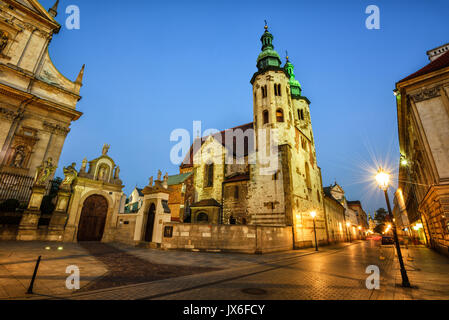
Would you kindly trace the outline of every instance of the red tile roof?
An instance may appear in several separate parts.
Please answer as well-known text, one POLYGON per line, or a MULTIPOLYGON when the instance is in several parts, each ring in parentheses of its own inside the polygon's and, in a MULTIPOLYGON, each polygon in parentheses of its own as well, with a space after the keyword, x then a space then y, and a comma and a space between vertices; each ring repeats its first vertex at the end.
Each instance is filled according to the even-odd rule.
MULTIPOLYGON (((218 133, 210 136, 217 137, 217 140, 220 140, 221 144, 226 147, 226 140, 225 142, 226 131, 231 130, 236 130, 240 129, 245 133, 249 129, 253 129, 253 123, 250 123, 229 129, 224 130, 218 133)), ((184 160, 181 165, 181 168, 187 168, 193 166, 193 160, 195 153, 199 150, 193 150, 193 147, 197 145, 194 143, 190 148, 184 160)), ((244 156, 247 156, 252 150, 249 149, 248 139, 244 139, 244 156)), ((236 157, 236 139, 234 136, 233 143, 233 153, 236 157)), ((201 145, 202 146, 209 136, 201 138, 201 145)), ((200 138, 198 138, 194 141, 196 142, 200 138)))
POLYGON ((407 77, 398 82, 400 83, 413 78, 414 78, 442 69, 446 67, 449 67, 449 51, 448 51, 421 69, 407 77))

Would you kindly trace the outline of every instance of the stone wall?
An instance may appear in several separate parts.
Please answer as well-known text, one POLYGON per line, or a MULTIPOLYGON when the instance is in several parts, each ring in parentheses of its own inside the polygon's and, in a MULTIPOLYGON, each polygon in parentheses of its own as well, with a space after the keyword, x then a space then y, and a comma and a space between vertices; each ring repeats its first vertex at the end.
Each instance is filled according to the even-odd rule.
POLYGON ((162 248, 166 249, 203 250, 217 250, 225 252, 256 253, 264 253, 289 250, 293 248, 292 227, 272 227, 258 226, 224 225, 190 224, 168 223, 164 223, 164 230, 173 228, 172 237, 167 237, 167 234, 163 235, 162 248))
POLYGON ((114 241, 120 242, 133 245, 135 244, 134 236, 136 224, 137 214, 118 214, 116 227, 114 231, 114 241))

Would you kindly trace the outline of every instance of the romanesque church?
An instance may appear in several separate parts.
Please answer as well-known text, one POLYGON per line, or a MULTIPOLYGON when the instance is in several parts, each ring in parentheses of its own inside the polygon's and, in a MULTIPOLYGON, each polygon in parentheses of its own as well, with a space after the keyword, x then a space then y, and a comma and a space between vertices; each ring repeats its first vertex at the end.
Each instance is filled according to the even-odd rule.
POLYGON ((199 223, 272 226, 293 226, 295 244, 301 246, 304 241, 310 241, 312 236, 312 223, 311 212, 317 212, 318 230, 319 237, 325 239, 325 233, 321 173, 317 163, 309 106, 310 102, 302 93, 301 84, 295 79, 294 68, 288 57, 283 67, 279 54, 274 50, 273 36, 265 25, 265 31, 261 38, 262 50, 257 59, 257 71, 251 78, 253 102, 253 121, 248 123, 195 141, 181 167, 181 173, 193 172, 194 187, 191 191, 193 195, 194 203, 187 203, 186 218, 193 223, 199 223), (277 151, 276 164, 273 169, 261 160, 260 153, 269 154, 277 151), (272 150, 270 135, 276 135, 277 150, 272 150), (242 147, 238 150, 239 141, 242 147))

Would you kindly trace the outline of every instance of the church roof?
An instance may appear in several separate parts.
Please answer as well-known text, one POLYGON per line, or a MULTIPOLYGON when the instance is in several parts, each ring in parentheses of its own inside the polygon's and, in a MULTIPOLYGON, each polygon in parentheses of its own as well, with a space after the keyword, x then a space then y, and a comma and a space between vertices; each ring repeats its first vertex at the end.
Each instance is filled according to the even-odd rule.
MULTIPOLYGON (((223 146, 226 147, 226 131, 231 130, 242 130, 244 134, 248 129, 253 129, 254 126, 253 123, 248 123, 243 125, 222 131, 218 133, 205 137, 196 139, 201 139, 201 147, 207 139, 207 138, 211 136, 215 138, 220 141, 223 146)), ((189 150, 184 160, 181 165, 181 168, 193 167, 193 159, 195 154, 197 150, 193 150, 195 143, 194 143, 189 150)), ((251 151, 249 146, 248 139, 244 139, 244 152, 243 156, 247 156, 251 151)), ((233 143, 233 155, 236 156, 236 139, 234 136, 233 143)), ((254 138, 251 135, 250 139, 254 138)), ((253 131, 252 132, 253 135, 253 131)))
POLYGON ((400 81, 399 82, 399 83, 418 77, 432 72, 437 71, 444 68, 449 67, 449 51, 448 51, 421 69, 405 78, 400 81))
POLYGON ((194 173, 192 172, 187 172, 189 173, 185 173, 176 175, 168 176, 168 180, 167 184, 170 186, 173 185, 177 185, 182 183, 194 173))

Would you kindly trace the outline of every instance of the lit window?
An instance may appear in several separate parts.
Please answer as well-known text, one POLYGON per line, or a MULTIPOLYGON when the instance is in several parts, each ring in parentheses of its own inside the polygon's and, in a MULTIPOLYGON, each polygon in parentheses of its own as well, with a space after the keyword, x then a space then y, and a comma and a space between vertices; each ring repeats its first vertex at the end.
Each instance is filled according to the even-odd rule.
POLYGON ((276 112, 276 116, 277 122, 284 122, 284 115, 282 109, 278 109, 276 112))

